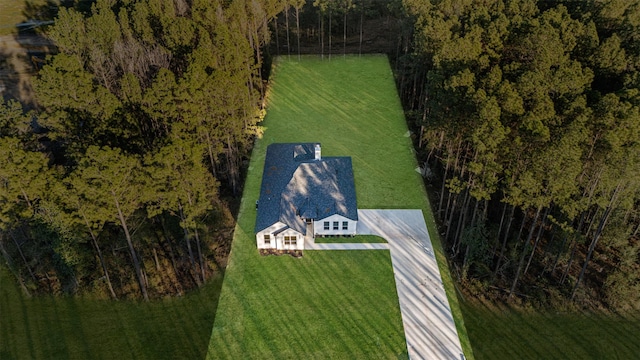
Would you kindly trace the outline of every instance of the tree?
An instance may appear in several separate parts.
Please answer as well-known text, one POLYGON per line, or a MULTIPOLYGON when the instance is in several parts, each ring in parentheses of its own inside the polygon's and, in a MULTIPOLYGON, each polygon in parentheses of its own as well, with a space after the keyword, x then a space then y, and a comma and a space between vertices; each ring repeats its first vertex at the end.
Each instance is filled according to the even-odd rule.
POLYGON ((99 261, 106 284, 110 294, 113 299, 118 299, 112 283, 110 274, 105 257, 100 244, 99 237, 109 216, 99 204, 89 202, 83 199, 77 191, 85 186, 82 179, 75 178, 80 174, 75 172, 63 180, 56 183, 53 188, 48 197, 50 204, 49 208, 60 209, 53 214, 56 218, 55 221, 59 226, 70 230, 82 234, 77 236, 89 235, 92 244, 99 261))
MULTIPOLYGON (((566 3, 562 1, 539 3, 532 0, 472 2, 425 2, 405 0, 403 6, 414 25, 411 43, 415 52, 398 58, 398 86, 410 119, 420 128, 419 146, 431 168, 442 173, 439 211, 453 260, 462 262, 463 272, 473 271, 474 251, 491 246, 494 257, 485 259, 493 268, 492 281, 510 285, 512 295, 521 280, 538 281, 524 277, 536 261, 541 245, 546 243, 544 253, 551 248, 558 228, 564 233, 555 264, 542 264, 543 269, 555 269, 567 240, 571 240, 569 264, 584 251, 586 260, 576 279, 580 283, 602 233, 606 233, 609 215, 623 210, 632 214, 638 207, 634 165, 638 169, 636 145, 640 138, 636 122, 631 123, 628 116, 636 117, 640 81, 632 74, 637 68, 637 47, 629 42, 631 29, 638 29, 636 0, 632 4, 613 2, 566 3), (497 229, 495 238, 484 237, 481 226, 497 229), (505 260, 505 253, 516 258, 515 264, 505 260), (513 231, 513 223, 519 220, 519 230, 513 231), (623 206, 620 199, 629 199, 623 206)), ((635 228, 630 215, 619 226, 635 228)), ((568 265, 560 281, 560 287, 570 270, 568 265)), ((550 258, 544 255, 538 260, 543 263, 550 258)))
POLYGON ((324 19, 330 4, 329 5, 329 0, 316 0, 312 3, 314 7, 318 8, 318 12, 320 21, 320 29, 319 34, 320 32, 321 52, 321 56, 324 60, 324 42, 325 34, 324 19))
POLYGON ((293 5, 293 6, 295 10, 296 24, 297 44, 298 60, 300 60, 300 34, 301 36, 300 29, 300 11, 305 4, 307 0, 294 0, 293 5))
POLYGON ((175 214, 180 218, 180 225, 184 231, 187 248, 192 266, 196 266, 191 245, 192 237, 196 241, 200 281, 204 282, 206 278, 202 247, 198 229, 198 221, 213 209, 213 204, 216 194, 215 190, 218 184, 202 164, 201 159, 205 151, 204 145, 182 139, 175 139, 172 143, 167 145, 157 154, 147 159, 147 166, 148 176, 154 179, 154 188, 149 193, 151 197, 147 200, 150 206, 147 206, 148 216, 153 217, 165 211, 175 214))
POLYGON ((31 118, 28 114, 24 114, 22 107, 17 101, 11 100, 6 103, 3 99, 0 103, 0 137, 16 137, 23 140, 27 139, 32 135, 31 122, 31 118))
POLYGON ((346 47, 347 27, 347 16, 350 10, 354 8, 355 6, 353 0, 341 0, 340 9, 340 10, 343 14, 343 55, 346 55, 346 47))
MULTIPOLYGON (((55 264, 40 262, 36 268, 28 265, 44 254, 60 255, 79 281, 105 279, 111 296, 128 293, 128 282, 110 281, 130 276, 132 269, 142 297, 147 299, 152 292, 162 293, 163 287, 157 245, 164 247, 178 277, 181 258, 175 258, 176 243, 173 224, 180 224, 185 231, 187 248, 195 242, 190 261, 200 284, 206 279, 209 267, 204 244, 208 244, 208 230, 219 220, 214 211, 225 206, 218 198, 221 185, 237 195, 241 188, 241 167, 252 146, 253 139, 261 130, 258 124, 264 116, 263 99, 265 92, 262 76, 263 50, 270 38, 267 25, 285 8, 285 3, 277 0, 252 0, 244 2, 148 0, 139 1, 99 0, 83 12, 73 9, 62 9, 49 34, 60 52, 48 59, 35 84, 40 110, 35 121, 15 104, 0 107, 0 137, 16 138, 15 147, 31 160, 4 167, 1 171, 18 178, 32 170, 22 168, 44 156, 34 150, 44 150, 53 156, 39 170, 53 188, 44 200, 13 178, 4 181, 8 202, 0 205, 8 234, 15 235, 14 245, 1 248, 17 272, 28 270, 33 280, 42 275, 48 279, 55 264), (122 255, 114 251, 103 251, 115 244, 116 226, 124 235, 133 269, 115 267, 122 255), (157 272, 147 272, 142 257, 151 253, 157 272), (31 123, 38 125, 45 141, 39 142, 31 130, 31 123), (166 190, 163 186, 172 189, 172 200, 155 198, 166 190), (81 264, 75 264, 74 250, 83 256, 81 264), (29 251, 21 255, 23 265, 18 265, 17 256, 27 246, 29 251), (97 258, 101 266, 93 266, 97 258)), ((295 2, 297 19, 303 2, 295 2)), ((3 246, 11 237, 2 236, 3 246)))
POLYGON ((127 219, 142 206, 141 201, 143 197, 145 186, 141 172, 141 163, 136 157, 125 154, 118 149, 103 147, 90 146, 82 159, 80 159, 73 185, 82 203, 91 204, 92 210, 100 213, 105 221, 115 221, 119 222, 125 236, 138 283, 142 295, 145 300, 149 299, 146 282, 142 269, 143 265, 139 259, 129 227, 127 219))
POLYGON ((22 250, 22 244, 18 242, 12 230, 23 226, 34 216, 37 204, 44 194, 49 173, 47 169, 48 159, 41 153, 24 150, 22 142, 14 137, 0 137, 0 233, 0 249, 9 267, 13 271, 25 292, 29 294, 25 281, 4 244, 6 234, 12 239, 20 258, 32 281, 36 283, 36 277, 30 263, 22 250))

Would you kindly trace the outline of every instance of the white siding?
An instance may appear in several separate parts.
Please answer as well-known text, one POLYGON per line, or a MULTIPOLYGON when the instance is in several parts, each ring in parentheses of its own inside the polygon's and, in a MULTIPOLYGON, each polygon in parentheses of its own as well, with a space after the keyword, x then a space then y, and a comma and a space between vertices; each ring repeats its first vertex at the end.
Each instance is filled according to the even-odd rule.
POLYGON ((304 236, 300 233, 292 229, 288 229, 277 236, 277 248, 281 250, 304 250, 304 236), (285 237, 291 238, 295 237, 295 245, 287 244, 285 237))
POLYGON ((277 222, 271 226, 261 231, 256 234, 257 248, 259 249, 276 248, 276 238, 273 234, 273 232, 278 230, 286 226, 283 222, 277 222), (270 235, 270 244, 266 245, 264 242, 264 235, 266 234, 270 235))
POLYGON ((287 226, 283 223, 279 222, 261 231, 256 234, 257 249, 269 249, 269 248, 281 250, 304 250, 304 235, 292 229, 288 229, 276 235, 273 233, 287 226), (290 237, 296 237, 295 245, 285 245, 285 236, 290 237), (264 242, 265 235, 269 235, 270 241, 268 245, 264 242))
POLYGON ((323 219, 314 222, 314 232, 316 236, 352 236, 356 235, 356 231, 357 221, 352 220, 340 215, 335 214, 323 219), (325 222, 329 222, 329 228, 327 231, 325 227, 325 222), (347 226, 347 229, 344 229, 344 222, 347 226), (337 222, 337 229, 334 228, 337 222))

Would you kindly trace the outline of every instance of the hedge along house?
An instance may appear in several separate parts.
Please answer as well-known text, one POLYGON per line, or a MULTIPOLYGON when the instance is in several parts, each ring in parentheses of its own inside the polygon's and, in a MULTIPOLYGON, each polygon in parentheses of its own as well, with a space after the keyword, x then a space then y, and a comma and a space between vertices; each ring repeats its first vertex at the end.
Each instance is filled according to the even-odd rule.
POLYGON ((260 197, 257 203, 256 234, 257 248, 262 249, 295 250, 304 250, 305 237, 312 238, 319 236, 352 236, 356 235, 357 215, 357 205, 351 157, 322 157, 320 143, 270 144, 267 149, 263 174, 260 197))

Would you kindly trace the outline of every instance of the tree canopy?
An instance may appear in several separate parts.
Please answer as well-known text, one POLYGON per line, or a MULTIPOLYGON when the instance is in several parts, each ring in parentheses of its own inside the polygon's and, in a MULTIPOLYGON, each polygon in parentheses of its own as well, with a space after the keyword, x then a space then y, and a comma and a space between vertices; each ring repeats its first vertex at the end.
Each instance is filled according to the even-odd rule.
POLYGON ((4 257, 29 292, 54 292, 103 291, 112 297, 129 296, 155 297, 165 294, 176 294, 203 283, 217 269, 216 248, 224 247, 213 230, 230 226, 228 205, 220 199, 221 190, 233 195, 241 192, 241 169, 263 117, 262 47, 269 42, 268 24, 284 7, 279 1, 243 1, 97 0, 88 11, 62 7, 47 34, 55 44, 59 53, 49 57, 34 83, 39 111, 25 115, 16 103, 2 104, 0 128, 2 159, 2 245, 4 257), (57 260, 50 262, 38 262, 43 254, 57 260), (33 120, 41 130, 36 137, 31 125, 33 120))
MULTIPOLYGON (((398 60, 402 63, 417 62, 420 66, 406 67, 399 75, 400 91, 411 110, 412 120, 421 130, 419 141, 429 166, 442 170, 439 211, 451 253, 462 265, 462 274, 506 287, 509 297, 519 291, 519 279, 529 271, 535 271, 574 297, 587 298, 588 291, 579 291, 586 269, 594 256, 594 249, 607 238, 607 251, 614 259, 598 259, 598 267, 610 268, 609 275, 616 278, 614 289, 619 293, 622 280, 631 289, 640 286, 637 275, 623 279, 617 274, 619 262, 627 262, 627 268, 638 268, 637 258, 629 264, 629 252, 638 254, 640 141, 638 64, 640 59, 637 40, 640 5, 637 1, 590 1, 580 2, 519 0, 515 1, 404 1, 404 8, 413 23, 412 48, 398 60), (576 248, 586 257, 581 261, 576 254, 576 248), (562 286, 569 273, 571 285, 562 286), (470 256, 480 251, 483 256, 470 256)), ((639 307, 640 299, 629 291, 623 300, 618 293, 614 302, 639 307)), ((526 285, 534 288, 537 281, 531 277, 526 285)))

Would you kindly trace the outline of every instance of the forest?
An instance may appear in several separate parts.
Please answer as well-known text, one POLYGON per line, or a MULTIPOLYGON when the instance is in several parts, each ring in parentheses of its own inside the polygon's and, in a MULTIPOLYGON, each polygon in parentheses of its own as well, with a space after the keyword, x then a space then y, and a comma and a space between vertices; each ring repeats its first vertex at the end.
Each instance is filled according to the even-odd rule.
POLYGON ((579 306, 594 308, 640 309, 640 75, 640 1, 412 1, 404 1, 406 14, 414 25, 410 37, 411 47, 398 58, 398 83, 410 122, 419 134, 416 145, 436 195, 432 204, 441 222, 443 241, 458 278, 475 294, 509 300, 518 298, 548 305, 562 306, 571 300, 579 306))
POLYGON ((242 170, 263 115, 262 49, 268 41, 268 23, 281 9, 276 2, 172 1, 129 1, 99 0, 86 10, 60 7, 54 26, 45 31, 57 48, 57 54, 49 57, 34 82, 38 109, 25 115, 17 102, 11 100, 3 105, 0 128, 0 199, 0 249, 6 263, 26 293, 86 293, 99 297, 139 297, 145 299, 178 294, 199 286, 224 266, 233 227, 232 202, 241 192, 242 170))
POLYGON ((234 223, 234 205, 241 195, 244 175, 254 138, 261 135, 271 56, 317 55, 327 60, 348 53, 386 52, 392 61, 401 97, 452 270, 462 286, 472 294, 507 301, 529 301, 555 306, 571 303, 587 308, 640 309, 640 1, 594 0, 579 1, 493 0, 308 0, 194 1, 180 0, 99 0, 91 5, 60 7, 53 25, 43 30, 57 47, 35 78, 36 109, 26 113, 17 101, 5 101, 0 110, 0 248, 5 263, 26 293, 81 294, 106 298, 151 298, 181 294, 204 283, 212 274, 224 268, 234 223))

